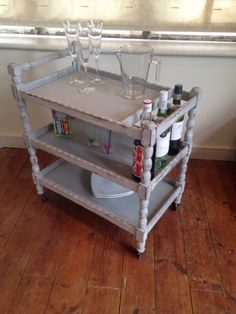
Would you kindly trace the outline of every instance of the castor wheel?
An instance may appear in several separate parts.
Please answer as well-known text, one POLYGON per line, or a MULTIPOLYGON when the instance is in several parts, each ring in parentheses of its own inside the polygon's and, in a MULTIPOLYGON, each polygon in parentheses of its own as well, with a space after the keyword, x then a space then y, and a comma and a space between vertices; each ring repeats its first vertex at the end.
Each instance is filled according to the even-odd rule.
POLYGON ((170 208, 172 211, 176 211, 178 208, 179 206, 180 205, 174 202, 170 205, 170 208))
POLYGON ((44 193, 40 195, 41 200, 44 202, 48 201, 49 198, 48 197, 46 193, 44 193))
POLYGON ((142 258, 143 253, 139 252, 137 254, 138 259, 141 260, 142 258))

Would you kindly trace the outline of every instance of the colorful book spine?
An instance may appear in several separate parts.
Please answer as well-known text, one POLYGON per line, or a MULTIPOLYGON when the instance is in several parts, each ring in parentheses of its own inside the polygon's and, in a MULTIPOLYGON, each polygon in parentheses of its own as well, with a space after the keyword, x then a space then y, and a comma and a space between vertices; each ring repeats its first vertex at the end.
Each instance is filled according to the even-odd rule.
POLYGON ((54 131, 57 136, 66 137, 71 137, 71 119, 69 116, 62 112, 60 112, 53 110, 52 113, 54 121, 54 131))

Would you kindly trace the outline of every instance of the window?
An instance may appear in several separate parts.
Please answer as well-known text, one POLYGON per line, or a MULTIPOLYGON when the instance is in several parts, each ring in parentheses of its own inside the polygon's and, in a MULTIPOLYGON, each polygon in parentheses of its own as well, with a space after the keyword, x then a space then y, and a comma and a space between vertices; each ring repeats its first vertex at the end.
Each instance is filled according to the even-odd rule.
POLYGON ((5 31, 22 26, 26 27, 30 32, 38 32, 55 33, 60 34, 60 30, 63 20, 68 19, 74 20, 95 18, 104 20, 104 27, 108 35, 115 30, 120 30, 115 34, 122 37, 122 33, 128 36, 156 37, 165 36, 187 35, 191 32, 192 36, 202 34, 219 32, 230 33, 236 33, 236 0, 118 0, 114 1, 110 0, 0 0, 0 23, 5 31), (174 31, 178 33, 171 33, 174 31))

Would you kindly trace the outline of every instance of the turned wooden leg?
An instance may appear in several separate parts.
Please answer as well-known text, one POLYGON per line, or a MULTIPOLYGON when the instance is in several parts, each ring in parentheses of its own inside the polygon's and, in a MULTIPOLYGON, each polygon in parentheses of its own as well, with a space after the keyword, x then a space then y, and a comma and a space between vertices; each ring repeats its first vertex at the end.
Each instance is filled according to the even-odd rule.
POLYGON ((26 105, 25 101, 19 98, 18 101, 18 106, 20 111, 21 117, 23 124, 24 133, 25 141, 30 157, 30 159, 32 167, 32 174, 33 180, 35 184, 37 192, 40 196, 44 194, 44 190, 39 180, 40 169, 37 156, 36 154, 36 150, 32 145, 30 141, 30 135, 32 132, 31 125, 30 127, 29 117, 27 112, 26 105))
POLYGON ((180 204, 181 200, 185 187, 186 179, 186 175, 187 167, 192 148, 193 131, 195 114, 196 110, 196 107, 189 111, 188 115, 188 119, 186 123, 186 129, 184 141, 184 145, 187 145, 189 148, 188 153, 183 159, 180 165, 180 168, 177 182, 181 185, 181 191, 178 197, 176 198, 175 203, 178 206, 180 204))
MULTIPOLYGON (((144 252, 145 251, 145 247, 147 236, 147 221, 148 211, 149 199, 150 193, 144 193, 147 195, 140 195, 139 207, 139 231, 137 234, 137 249, 139 254, 144 252)), ((143 154, 144 158, 143 163, 143 171, 141 183, 141 186, 145 189, 147 188, 151 180, 151 173, 150 171, 152 167, 152 162, 153 148, 152 146, 150 147, 144 147, 144 151, 143 154)), ((141 188, 140 191, 142 190, 141 188)))

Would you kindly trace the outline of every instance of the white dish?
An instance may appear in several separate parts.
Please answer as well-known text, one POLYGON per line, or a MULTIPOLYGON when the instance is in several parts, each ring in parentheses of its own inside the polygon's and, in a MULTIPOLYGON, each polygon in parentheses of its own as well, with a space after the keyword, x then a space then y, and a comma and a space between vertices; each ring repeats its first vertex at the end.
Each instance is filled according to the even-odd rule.
POLYGON ((100 176, 96 174, 92 173, 91 176, 91 188, 93 193, 96 198, 117 198, 127 196, 133 194, 134 192, 111 181, 100 176))

